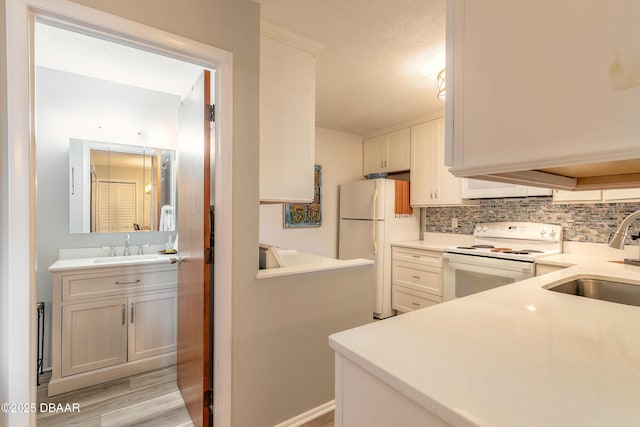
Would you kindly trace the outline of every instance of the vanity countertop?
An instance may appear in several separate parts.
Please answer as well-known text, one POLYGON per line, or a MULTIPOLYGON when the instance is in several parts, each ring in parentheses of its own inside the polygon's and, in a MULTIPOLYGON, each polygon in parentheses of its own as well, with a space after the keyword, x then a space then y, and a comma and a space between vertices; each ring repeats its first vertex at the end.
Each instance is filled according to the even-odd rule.
POLYGON ((121 256, 108 257, 108 256, 101 257, 81 258, 60 259, 50 266, 48 270, 51 272, 55 272, 71 270, 78 270, 92 268, 101 268, 118 267, 134 265, 169 264, 172 258, 176 258, 176 255, 150 254, 143 255, 121 256))
POLYGON ((640 267, 603 262, 595 266, 578 265, 335 334, 329 338, 333 349, 411 400, 454 426, 565 426, 640 425, 640 413, 637 408, 637 397, 640 392, 640 307, 614 303, 548 291, 544 286, 579 276, 597 276, 640 284, 640 267))

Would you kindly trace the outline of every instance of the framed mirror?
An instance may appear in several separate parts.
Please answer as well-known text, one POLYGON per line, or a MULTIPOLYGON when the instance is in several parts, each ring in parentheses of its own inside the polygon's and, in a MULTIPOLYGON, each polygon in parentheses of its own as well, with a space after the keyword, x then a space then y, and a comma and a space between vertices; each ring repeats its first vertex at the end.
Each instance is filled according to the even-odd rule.
POLYGON ((175 151, 171 150, 120 144, 71 139, 69 154, 69 223, 70 233, 89 233, 155 231, 176 231, 177 209, 177 192, 175 151))

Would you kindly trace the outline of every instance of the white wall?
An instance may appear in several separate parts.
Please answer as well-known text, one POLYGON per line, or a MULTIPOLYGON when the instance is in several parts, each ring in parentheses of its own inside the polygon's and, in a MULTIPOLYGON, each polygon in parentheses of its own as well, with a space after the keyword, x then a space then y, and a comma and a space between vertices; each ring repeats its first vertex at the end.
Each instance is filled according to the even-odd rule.
MULTIPOLYGON (((8 349, 11 343, 9 335, 11 330, 10 325, 10 320, 8 315, 10 302, 8 297, 10 292, 10 285, 8 277, 10 242, 3 240, 0 244, 0 326, 0 342, 0 378, 0 403, 8 401, 9 390, 8 375, 4 374, 11 369, 8 349)), ((7 117, 6 102, 7 98, 6 87, 6 46, 5 31, 0 31, 0 80, 0 235, 6 236, 9 228, 7 214, 7 200, 9 187, 7 177, 8 166, 7 159, 8 142, 7 127, 7 117)), ((5 0, 0 0, 0 22, 5 23, 5 0)), ((0 413, 0 427, 5 427, 7 414, 0 413)))
MULTIPOLYGON (((124 244, 124 233, 70 234, 68 220, 69 211, 68 186, 69 175, 68 168, 69 139, 73 138, 175 149, 177 142, 177 109, 180 97, 39 67, 36 71, 36 144, 37 179, 37 222, 36 229, 37 251, 37 299, 45 302, 45 368, 50 367, 51 290, 52 286, 51 275, 46 269, 57 260, 59 248, 95 247, 124 244)), ((137 233, 131 237, 132 244, 142 243, 161 243, 167 240, 166 233, 155 232, 151 233, 137 233)))
POLYGON ((315 163, 322 165, 322 226, 314 228, 294 229, 283 229, 283 205, 260 205, 260 242, 288 248, 296 249, 300 251, 330 257, 337 257, 339 199, 338 192, 339 184, 363 178, 362 173, 362 136, 317 127, 315 145, 315 163))

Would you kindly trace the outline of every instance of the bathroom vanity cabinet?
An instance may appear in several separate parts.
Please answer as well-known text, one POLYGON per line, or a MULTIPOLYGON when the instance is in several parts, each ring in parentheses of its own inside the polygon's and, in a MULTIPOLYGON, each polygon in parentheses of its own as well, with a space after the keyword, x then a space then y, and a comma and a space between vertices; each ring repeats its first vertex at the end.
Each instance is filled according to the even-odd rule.
POLYGON ((88 266, 84 268, 60 269, 53 272, 52 351, 52 374, 48 392, 49 396, 172 364, 176 362, 177 324, 177 268, 170 264, 132 264, 127 265, 99 266, 88 266))

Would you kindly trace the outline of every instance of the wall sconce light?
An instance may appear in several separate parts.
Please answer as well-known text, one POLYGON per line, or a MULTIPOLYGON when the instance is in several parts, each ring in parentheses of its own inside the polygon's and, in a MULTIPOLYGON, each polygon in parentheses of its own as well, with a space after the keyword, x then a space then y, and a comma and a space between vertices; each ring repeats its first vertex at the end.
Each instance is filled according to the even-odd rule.
POLYGON ((438 87, 437 96, 440 101, 444 102, 445 100, 445 69, 443 69, 438 73, 437 77, 438 87))
POLYGON ((151 184, 147 184, 145 187, 145 192, 146 194, 150 194, 152 189, 152 185, 151 184))

